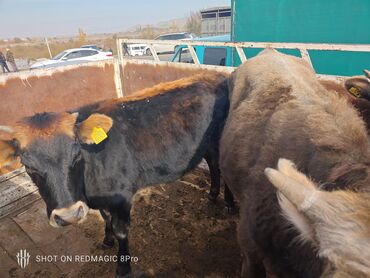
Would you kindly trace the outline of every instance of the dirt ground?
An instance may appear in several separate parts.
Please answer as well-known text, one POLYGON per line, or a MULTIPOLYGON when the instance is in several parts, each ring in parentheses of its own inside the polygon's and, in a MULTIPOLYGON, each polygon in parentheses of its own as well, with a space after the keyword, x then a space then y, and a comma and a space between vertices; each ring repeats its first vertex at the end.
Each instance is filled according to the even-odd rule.
MULTIPOLYGON (((138 258, 138 262, 132 264, 134 271, 143 271, 149 277, 239 277, 241 261, 239 249, 236 238, 237 214, 230 215, 225 209, 223 201, 220 197, 216 204, 210 203, 207 198, 209 187, 209 179, 205 171, 197 169, 175 183, 148 188, 136 195, 132 212, 132 217, 129 237, 131 256, 138 258)), ((26 248, 33 255, 39 253, 46 255, 53 254, 61 254, 116 255, 117 243, 114 248, 107 250, 102 250, 98 247, 104 236, 104 226, 102 220, 96 212, 90 214, 87 221, 79 225, 60 229, 51 228, 47 222, 43 201, 39 201, 21 214, 0 221, 0 277, 115 277, 115 262, 62 263, 61 261, 34 263, 35 256, 31 257, 31 264, 23 270, 18 266, 14 255, 19 248, 26 248), (26 233, 25 239, 21 241, 22 233, 26 233)))

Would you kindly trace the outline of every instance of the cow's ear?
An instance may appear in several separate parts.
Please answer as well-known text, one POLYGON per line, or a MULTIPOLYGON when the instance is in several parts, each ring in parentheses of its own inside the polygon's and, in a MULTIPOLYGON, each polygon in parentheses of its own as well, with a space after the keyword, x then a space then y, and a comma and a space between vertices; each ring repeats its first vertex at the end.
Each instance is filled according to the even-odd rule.
POLYGON ((11 164, 16 160, 17 154, 17 149, 15 144, 11 141, 0 140, 0 168, 7 166, 11 164))
POLYGON ((370 83, 368 79, 363 77, 353 77, 348 79, 347 79, 345 83, 345 86, 349 93, 350 93, 356 97, 360 98, 364 98, 370 101, 370 83))
POLYGON ((109 136, 107 135, 113 124, 113 119, 103 114, 98 114, 96 113, 91 115, 85 120, 79 124, 79 136, 81 141, 86 144, 98 144, 106 139, 109 136))

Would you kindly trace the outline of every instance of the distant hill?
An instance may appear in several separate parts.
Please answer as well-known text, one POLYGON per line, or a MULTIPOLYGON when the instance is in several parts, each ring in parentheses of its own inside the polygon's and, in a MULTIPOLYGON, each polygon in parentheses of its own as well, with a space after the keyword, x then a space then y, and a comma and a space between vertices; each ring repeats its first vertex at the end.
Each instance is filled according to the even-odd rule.
POLYGON ((181 31, 185 30, 185 26, 187 21, 187 18, 176 18, 178 19, 173 19, 159 22, 154 24, 150 24, 142 25, 138 24, 130 27, 122 32, 122 33, 126 33, 137 32, 137 31, 145 28, 149 25, 157 32, 164 31, 168 31, 172 29, 176 29, 177 31, 181 31))
POLYGON ((181 29, 183 29, 185 27, 187 20, 187 18, 177 18, 179 19, 174 19, 160 22, 154 25, 154 27, 159 28, 171 28, 173 24, 174 24, 180 28, 181 29))

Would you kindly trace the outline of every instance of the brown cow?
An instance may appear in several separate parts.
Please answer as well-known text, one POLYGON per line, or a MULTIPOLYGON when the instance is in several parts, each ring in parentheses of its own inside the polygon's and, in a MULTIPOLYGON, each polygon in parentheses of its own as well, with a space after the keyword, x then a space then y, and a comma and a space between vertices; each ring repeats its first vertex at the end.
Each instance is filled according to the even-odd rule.
POLYGON ((328 259, 330 263, 322 276, 339 277, 370 277, 370 193, 358 193, 347 190, 342 190, 330 192, 320 190, 316 184, 303 174, 297 171, 293 163, 284 159, 279 159, 277 170, 268 168, 264 171, 268 178, 279 191, 278 195, 279 203, 287 219, 295 225, 302 235, 302 239, 309 241, 318 249, 319 256, 328 259))
POLYGON ((234 196, 239 198, 241 218, 238 231, 239 242, 244 258, 242 273, 244 277, 264 277, 266 273, 265 266, 269 272, 281 277, 319 277, 324 271, 326 260, 317 257, 314 247, 308 243, 297 242, 298 233, 282 215, 275 190, 264 175, 264 168, 274 167, 281 156, 297 163, 298 168, 326 190, 344 189, 348 188, 362 190, 370 187, 370 159, 368 135, 363 121, 356 110, 342 97, 326 90, 319 82, 312 68, 301 59, 283 54, 273 50, 266 50, 239 67, 233 74, 230 81, 230 112, 222 135, 220 163, 222 173, 234 196))

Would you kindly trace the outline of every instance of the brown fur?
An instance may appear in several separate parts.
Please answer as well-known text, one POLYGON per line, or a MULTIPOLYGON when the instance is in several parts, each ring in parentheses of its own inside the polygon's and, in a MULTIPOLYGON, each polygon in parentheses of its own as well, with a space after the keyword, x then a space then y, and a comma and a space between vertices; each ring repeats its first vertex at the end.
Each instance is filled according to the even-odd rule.
MULTIPOLYGON (((36 115, 33 117, 26 118, 14 126, 14 131, 11 135, 11 137, 17 140, 21 148, 25 148, 35 140, 47 140, 58 135, 65 135, 71 138, 75 138, 75 127, 77 116, 77 114, 64 113, 57 114, 47 114, 47 119, 44 114, 36 115), (43 116, 44 118, 40 120, 43 116)), ((91 144, 95 143, 90 137, 94 127, 101 127, 107 134, 113 124, 113 120, 108 116, 101 114, 92 114, 84 121, 79 124, 79 134, 81 139, 84 143, 91 144)), ((0 140, 0 168, 7 165, 15 160, 14 154, 15 148, 10 144, 5 141, 0 140)))
POLYGON ((0 140, 0 168, 4 167, 9 166, 11 162, 15 160, 15 155, 14 157, 15 149, 9 142, 8 142, 0 140))
POLYGON ((138 101, 152 98, 153 97, 171 92, 172 90, 185 88, 197 82, 201 82, 207 84, 215 84, 220 80, 220 76, 225 76, 222 74, 212 74, 202 73, 190 77, 186 77, 181 79, 169 82, 163 82, 156 85, 152 87, 141 90, 131 95, 120 98, 110 100, 101 102, 97 111, 104 113, 108 112, 116 107, 116 105, 122 104, 126 102, 138 101))
POLYGON ((320 80, 321 85, 324 86, 325 89, 329 91, 335 91, 341 95, 342 95, 349 98, 355 98, 350 94, 349 94, 347 90, 344 86, 344 85, 339 82, 330 80, 320 80))
POLYGON ((366 78, 362 77, 351 77, 346 80, 344 84, 335 81, 321 80, 320 79, 320 83, 329 91, 334 91, 343 97, 357 109, 365 122, 369 135, 370 133, 370 101, 362 97, 358 98, 351 94, 349 91, 352 87, 356 87, 360 93, 360 94, 364 94, 366 92, 370 95, 370 82, 366 78))
MULTIPOLYGON (((77 116, 69 113, 61 113, 59 114, 48 114, 47 118, 44 113, 35 115, 37 116, 25 118, 16 124, 13 128, 14 131, 9 135, 10 139, 16 139, 21 148, 25 148, 35 140, 47 140, 56 135, 63 134, 71 138, 75 138, 74 129, 77 116)), ((0 168, 15 162, 15 147, 7 141, 0 140, 0 168)))
POLYGON ((48 138, 57 134, 64 134, 71 138, 75 138, 74 129, 77 116, 69 113, 58 113, 60 114, 55 114, 47 120, 40 123, 36 121, 34 117, 29 117, 17 123, 14 127, 14 131, 13 138, 16 138, 20 144, 21 148, 24 148, 35 139, 42 139, 47 140, 48 138))
POLYGON ((298 235, 281 215, 275 192, 263 174, 264 168, 275 166, 279 157, 285 157, 295 162, 300 169, 327 190, 338 188, 357 188, 361 190, 368 190, 370 185, 370 159, 368 135, 363 121, 356 110, 342 97, 325 89, 317 79, 315 73, 302 59, 281 54, 272 50, 268 50, 249 60, 235 71, 230 82, 230 103, 231 107, 221 140, 221 152, 220 163, 222 174, 234 195, 241 201, 241 217, 238 234, 240 244, 244 257, 244 275, 253 277, 263 273, 262 261, 279 277, 318 277, 323 271, 326 260, 318 260, 314 249, 308 244, 297 244, 294 240, 298 235), (350 182, 346 184, 338 184, 344 179, 350 182), (358 169, 364 169, 358 176, 358 169))
POLYGON ((22 165, 19 158, 15 159, 17 160, 12 161, 8 160, 6 165, 4 167, 0 167, 0 176, 6 174, 22 167, 22 165))

